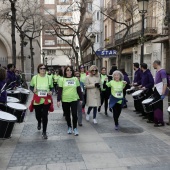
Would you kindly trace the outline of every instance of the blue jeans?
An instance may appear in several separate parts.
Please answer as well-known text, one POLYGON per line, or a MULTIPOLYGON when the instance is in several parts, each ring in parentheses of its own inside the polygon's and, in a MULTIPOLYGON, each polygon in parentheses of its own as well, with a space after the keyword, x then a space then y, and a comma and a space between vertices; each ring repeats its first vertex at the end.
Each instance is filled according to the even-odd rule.
POLYGON ((93 108, 93 119, 95 119, 97 114, 97 107, 88 107, 87 115, 88 113, 88 116, 93 108))

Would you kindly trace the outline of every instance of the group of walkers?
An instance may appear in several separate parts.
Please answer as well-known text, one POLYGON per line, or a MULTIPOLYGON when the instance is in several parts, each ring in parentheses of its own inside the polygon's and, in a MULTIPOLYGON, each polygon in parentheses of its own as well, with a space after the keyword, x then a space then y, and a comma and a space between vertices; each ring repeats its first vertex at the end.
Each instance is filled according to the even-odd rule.
MULTIPOLYGON (((166 71, 161 68, 161 62, 157 60, 153 62, 153 66, 157 71, 155 78, 155 84, 158 84, 162 83, 161 90, 158 91, 158 88, 154 88, 154 79, 146 63, 138 64, 140 63, 133 63, 135 73, 133 82, 130 84, 128 76, 124 69, 118 70, 115 64, 110 71, 109 75, 107 75, 106 67, 102 67, 99 71, 96 65, 92 65, 87 72, 82 64, 76 72, 71 66, 66 66, 64 70, 60 69, 52 73, 46 70, 46 66, 43 64, 39 64, 37 68, 37 75, 34 75, 30 83, 30 89, 34 94, 31 104, 35 110, 35 116, 37 120, 37 129, 42 131, 42 136, 45 140, 49 137, 47 135, 48 113, 53 110, 53 93, 55 89, 57 96, 57 107, 61 106, 68 126, 67 133, 70 134, 74 133, 75 137, 79 135, 77 125, 82 126, 82 115, 86 113, 86 120, 90 121, 91 115, 90 117, 91 110, 93 113, 93 123, 97 125, 97 112, 101 112, 101 107, 104 103, 104 112, 107 117, 108 113, 108 108, 112 112, 115 125, 115 130, 119 130, 119 117, 123 108, 127 108, 126 91, 133 86, 137 89, 142 91, 144 95, 143 100, 153 96, 155 104, 153 106, 153 112, 148 115, 143 108, 140 100, 134 100, 135 113, 140 113, 144 118, 148 118, 148 123, 155 123, 155 126, 164 126, 163 117, 163 99, 165 98, 167 83, 166 71), (85 106, 87 106, 87 110, 85 112, 85 106)), ((0 90, 3 86, 10 78, 10 82, 15 82, 16 78, 13 73, 6 77, 6 73, 14 71, 10 70, 11 65, 8 65, 8 70, 7 72, 0 66, 0 90)), ((0 104, 6 103, 6 91, 1 92, 0 100, 0 104)), ((15 68, 12 64, 13 70, 15 68)))

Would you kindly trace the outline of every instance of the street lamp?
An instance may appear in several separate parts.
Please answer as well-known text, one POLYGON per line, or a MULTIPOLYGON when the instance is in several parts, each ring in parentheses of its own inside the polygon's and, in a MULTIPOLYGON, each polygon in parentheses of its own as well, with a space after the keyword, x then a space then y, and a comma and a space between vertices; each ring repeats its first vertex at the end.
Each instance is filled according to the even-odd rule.
POLYGON ((75 48, 76 53, 75 51, 76 61, 76 65, 78 71, 79 64, 78 61, 78 57, 79 47, 77 45, 75 48))
POLYGON ((139 13, 141 14, 142 18, 142 22, 141 35, 140 40, 141 38, 141 54, 140 63, 143 63, 144 53, 144 23, 145 13, 147 13, 148 5, 149 0, 136 0, 138 1, 139 13))
POLYGON ((96 36, 92 33, 90 37, 92 50, 92 58, 91 63, 93 66, 94 54, 94 45, 96 36))
POLYGON ((46 66, 47 68, 47 59, 49 58, 45 57, 46 66))

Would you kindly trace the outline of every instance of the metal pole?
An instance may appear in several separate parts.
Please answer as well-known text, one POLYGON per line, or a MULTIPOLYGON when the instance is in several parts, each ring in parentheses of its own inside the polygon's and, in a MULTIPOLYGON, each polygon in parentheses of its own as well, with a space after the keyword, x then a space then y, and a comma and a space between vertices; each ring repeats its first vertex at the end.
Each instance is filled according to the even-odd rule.
POLYGON ((141 53, 140 64, 142 64, 144 59, 144 23, 145 13, 142 13, 142 23, 141 36, 141 41, 142 39, 141 46, 141 53))

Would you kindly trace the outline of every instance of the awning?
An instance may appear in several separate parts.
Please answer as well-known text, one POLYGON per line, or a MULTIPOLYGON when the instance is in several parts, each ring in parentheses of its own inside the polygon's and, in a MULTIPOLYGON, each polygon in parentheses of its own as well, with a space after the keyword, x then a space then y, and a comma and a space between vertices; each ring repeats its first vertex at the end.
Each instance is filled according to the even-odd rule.
POLYGON ((132 54, 133 52, 133 48, 131 47, 129 48, 123 49, 122 54, 132 54))
POLYGON ((68 57, 69 56, 63 55, 58 56, 46 57, 48 58, 47 61, 47 65, 49 66, 53 65, 51 66, 57 65, 62 66, 71 65, 70 61, 68 57))
POLYGON ((165 41, 168 41, 168 36, 164 36, 166 37, 162 37, 156 38, 157 39, 150 41, 153 43, 161 43, 165 41))

